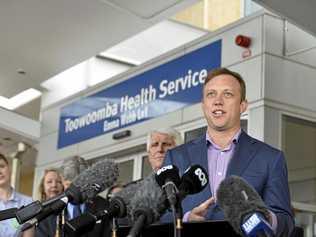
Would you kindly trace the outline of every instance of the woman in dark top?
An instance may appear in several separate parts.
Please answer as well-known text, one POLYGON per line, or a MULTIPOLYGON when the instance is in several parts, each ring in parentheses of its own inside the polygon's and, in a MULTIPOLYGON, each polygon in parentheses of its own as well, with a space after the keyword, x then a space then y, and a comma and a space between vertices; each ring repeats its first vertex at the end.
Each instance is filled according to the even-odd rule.
MULTIPOLYGON (((58 170, 56 169, 50 168, 52 169, 46 169, 40 183, 39 189, 40 201, 45 201, 54 197, 62 193, 64 190, 62 183, 62 178, 58 170)), ((42 220, 36 228, 35 236, 38 237, 49 237, 62 236, 58 234, 59 227, 57 230, 57 223, 61 223, 61 217, 62 216, 52 215, 46 218, 47 219, 42 220)))

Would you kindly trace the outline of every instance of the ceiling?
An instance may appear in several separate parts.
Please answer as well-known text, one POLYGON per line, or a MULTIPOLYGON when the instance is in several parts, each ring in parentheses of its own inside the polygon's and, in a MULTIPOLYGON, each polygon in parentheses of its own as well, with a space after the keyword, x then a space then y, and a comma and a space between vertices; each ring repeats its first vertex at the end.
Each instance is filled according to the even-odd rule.
POLYGON ((123 0, 56 0, 52 1, 46 0, 31 0, 25 1, 12 0, 0 2, 0 26, 1 32, 0 57, 0 95, 10 98, 20 92, 31 87, 40 89, 40 83, 63 71, 68 68, 92 57, 123 40, 145 29, 185 7, 197 1, 194 0, 166 0, 162 1, 142 0, 127 1, 123 0))
MULTIPOLYGON (((44 81, 77 64, 86 60, 134 35, 171 16, 180 10, 189 6, 198 0, 166 0, 162 1, 144 0, 135 0, 131 1, 121 0, 56 0, 52 1, 46 0, 31 0, 25 1, 11 0, 9 1, 0 1, 0 28, 1 32, 0 55, 0 95, 9 98, 29 88, 35 88, 41 91, 46 90, 39 85, 44 81)), ((0 153, 11 154, 15 152, 18 142, 23 141, 33 146, 37 142, 3 127, 0 131, 0 153)), ((41 100, 39 98, 15 110, 14 112, 38 121, 41 100)), ((32 157, 35 157, 36 149, 32 149, 32 157)), ((34 159, 25 164, 32 166, 34 159)))
POLYGON ((251 0, 259 4, 267 9, 269 9, 277 14, 287 18, 291 22, 301 27, 301 28, 315 36, 316 36, 315 12, 316 6, 316 1, 306 0, 299 0, 301 1, 293 0, 277 0, 279 1, 271 0, 251 0))

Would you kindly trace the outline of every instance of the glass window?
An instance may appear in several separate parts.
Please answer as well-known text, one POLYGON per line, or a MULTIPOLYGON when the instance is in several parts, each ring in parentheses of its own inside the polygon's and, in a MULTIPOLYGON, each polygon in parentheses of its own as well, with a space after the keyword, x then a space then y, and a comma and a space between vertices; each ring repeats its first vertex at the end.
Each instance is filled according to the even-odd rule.
POLYGON ((124 183, 133 181, 135 179, 139 179, 141 176, 141 163, 140 161, 146 149, 146 144, 141 144, 127 149, 123 149, 116 152, 100 156, 96 158, 89 160, 90 165, 98 161, 105 159, 111 159, 115 161, 118 165, 119 169, 119 177, 118 182, 120 182, 124 183))
POLYGON ((131 160, 124 161, 122 162, 118 162, 119 171, 119 175, 118 182, 127 183, 127 182, 131 182, 133 179, 133 169, 134 161, 133 159, 131 160))
POLYGON ((289 181, 292 201, 312 204, 316 204, 316 133, 316 122, 313 122, 288 116, 283 116, 282 121, 282 148, 286 156, 289 173, 289 181))
POLYGON ((200 136, 201 136, 206 133, 207 127, 208 126, 203 126, 205 127, 202 127, 192 130, 185 132, 184 137, 184 141, 187 142, 191 141, 200 136))
POLYGON ((195 27, 207 30, 212 31, 219 29, 229 24, 238 20, 243 17, 243 10, 244 0, 202 0, 204 1, 199 1, 195 4, 177 13, 172 19, 195 27))
POLYGON ((292 204, 294 208, 295 219, 296 225, 303 228, 305 236, 315 236, 316 222, 315 224, 316 216, 315 208, 316 202, 316 126, 316 122, 309 121, 289 116, 282 116, 282 148, 285 154, 287 160, 290 191, 292 204))
POLYGON ((142 176, 143 178, 149 175, 152 171, 152 169, 150 165, 148 160, 148 156, 143 156, 142 161, 142 176))

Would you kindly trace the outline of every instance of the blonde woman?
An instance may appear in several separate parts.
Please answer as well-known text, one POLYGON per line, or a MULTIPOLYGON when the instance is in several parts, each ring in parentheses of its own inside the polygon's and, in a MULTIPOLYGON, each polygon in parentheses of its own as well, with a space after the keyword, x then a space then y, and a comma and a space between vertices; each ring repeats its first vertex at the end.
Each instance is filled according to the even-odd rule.
POLYGON ((62 182, 62 178, 58 170, 54 168, 49 168, 51 169, 46 169, 40 183, 39 187, 40 201, 44 201, 52 198, 62 193, 64 190, 62 182))
MULTIPOLYGON (((60 194, 64 191, 64 188, 62 182, 62 178, 60 174, 58 169, 50 168, 45 170, 39 186, 39 193, 40 199, 41 201, 45 201, 54 197, 60 194)), ((42 221, 36 228, 36 237, 56 237, 60 236, 60 228, 56 227, 61 223, 60 218, 62 217, 55 215, 51 215, 42 221)))

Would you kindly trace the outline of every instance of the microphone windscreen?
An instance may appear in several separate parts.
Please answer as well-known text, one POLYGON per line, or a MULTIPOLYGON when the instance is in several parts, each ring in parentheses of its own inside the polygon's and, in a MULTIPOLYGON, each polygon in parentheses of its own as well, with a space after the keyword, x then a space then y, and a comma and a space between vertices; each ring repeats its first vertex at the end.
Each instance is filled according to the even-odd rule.
POLYGON ((176 166, 172 165, 168 165, 159 169, 156 174, 155 179, 156 177, 156 182, 158 183, 160 187, 164 186, 167 181, 172 181, 178 188, 178 186, 180 182, 179 170, 176 166))
POLYGON ((143 180, 136 180, 138 181, 134 181, 125 185, 124 184, 124 188, 118 192, 113 194, 112 197, 119 197, 123 199, 126 205, 129 205, 130 202, 134 196, 136 192, 142 184, 143 180))
POLYGON ((251 187, 245 180, 240 177, 236 176, 230 176, 221 182, 217 191, 217 203, 222 210, 226 219, 229 222, 236 232, 242 235, 241 225, 244 218, 248 215, 256 212, 260 213, 268 219, 269 215, 269 211, 259 195, 254 188, 251 187))
POLYGON ((128 212, 130 219, 131 217, 132 223, 136 221, 138 217, 138 213, 143 213, 145 212, 151 216, 146 216, 147 218, 146 223, 147 225, 159 220, 160 216, 163 214, 167 207, 165 206, 166 201, 166 197, 161 189, 157 183, 155 179, 155 174, 153 173, 144 179, 143 179, 133 197, 128 208, 128 212))
POLYGON ((103 191, 107 188, 113 185, 116 181, 119 175, 118 165, 111 160, 106 159, 101 161, 97 162, 77 176, 74 180, 71 185, 75 186, 76 188, 80 190, 81 196, 79 199, 74 196, 74 203, 81 203, 86 200, 94 198, 98 193, 103 191))
POLYGON ((63 160, 60 170, 61 174, 65 180, 68 180, 72 182, 76 177, 86 169, 89 167, 89 166, 86 160, 81 157, 77 156, 74 156, 63 160))
POLYGON ((184 192, 186 194, 194 194, 200 192, 205 188, 208 183, 208 175, 204 168, 199 165, 193 165, 187 169, 181 178, 179 189, 180 192, 184 192))

